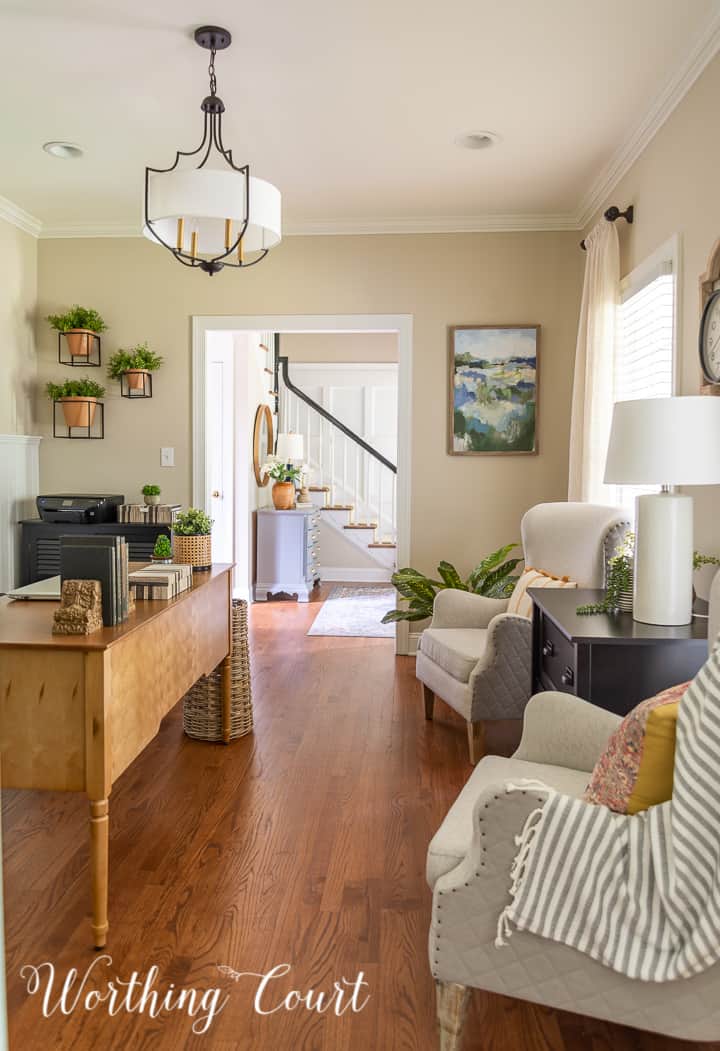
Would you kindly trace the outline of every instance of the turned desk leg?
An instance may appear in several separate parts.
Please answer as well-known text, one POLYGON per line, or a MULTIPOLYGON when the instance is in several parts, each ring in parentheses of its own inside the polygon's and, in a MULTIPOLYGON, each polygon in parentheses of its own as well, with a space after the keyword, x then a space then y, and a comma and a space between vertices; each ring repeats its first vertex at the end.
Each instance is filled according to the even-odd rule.
POLYGON ((222 730, 223 742, 227 744, 230 742, 231 728, 231 707, 232 695, 231 672, 231 656, 229 655, 222 661, 222 730))
POLYGON ((94 944, 98 950, 106 945, 108 926, 108 859, 109 807, 108 798, 90 801, 90 861, 92 904, 92 925, 94 944))

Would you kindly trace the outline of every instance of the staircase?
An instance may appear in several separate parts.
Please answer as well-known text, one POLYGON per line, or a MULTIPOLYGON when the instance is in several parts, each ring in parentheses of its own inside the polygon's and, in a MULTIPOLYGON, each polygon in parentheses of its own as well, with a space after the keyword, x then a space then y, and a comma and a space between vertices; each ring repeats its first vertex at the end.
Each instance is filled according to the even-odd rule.
POLYGON ((347 552, 347 561, 356 576, 339 574, 335 579, 388 580, 396 568, 396 466, 387 458, 294 384, 289 375, 287 360, 276 351, 276 390, 278 394, 278 431, 303 434, 306 461, 310 469, 309 498, 321 511, 320 548, 320 565, 324 568, 334 560, 342 562, 342 551, 347 552))

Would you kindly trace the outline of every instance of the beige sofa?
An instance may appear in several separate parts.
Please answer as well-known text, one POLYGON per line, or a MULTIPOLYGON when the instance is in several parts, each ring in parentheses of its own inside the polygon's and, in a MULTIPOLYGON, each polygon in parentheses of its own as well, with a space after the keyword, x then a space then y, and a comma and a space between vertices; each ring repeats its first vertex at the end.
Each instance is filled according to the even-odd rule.
MULTIPOLYGON (((564 693, 544 693, 534 696, 526 707, 522 740, 512 759, 488 756, 478 764, 429 846, 426 876, 434 894, 429 942, 430 965, 437 984, 442 1051, 459 1051, 470 988, 477 988, 698 1042, 720 1039, 720 964, 692 978, 668 983, 652 983, 628 979, 567 946, 517 930, 503 949, 494 947, 498 917, 509 901, 510 867, 517 850, 515 839, 530 812, 543 800, 530 790, 505 794, 504 783, 522 778, 538 779, 566 794, 581 796, 591 771, 619 717, 564 693)), ((720 573, 715 579, 711 595, 710 639, 716 639, 720 624, 720 573)))

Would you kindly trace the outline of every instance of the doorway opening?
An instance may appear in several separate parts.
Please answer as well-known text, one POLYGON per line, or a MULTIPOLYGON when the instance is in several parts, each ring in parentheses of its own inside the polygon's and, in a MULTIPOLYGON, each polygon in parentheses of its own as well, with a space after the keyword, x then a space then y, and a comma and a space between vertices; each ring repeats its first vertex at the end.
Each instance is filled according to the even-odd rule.
MULTIPOLYGON (((257 487, 252 462, 252 424, 259 405, 267 404, 273 416, 275 442, 278 432, 302 437, 307 501, 320 510, 321 534, 320 577, 327 581, 386 583, 395 567, 409 563, 410 533, 410 410, 412 319, 405 315, 202 317, 193 318, 193 502, 208 509, 214 520, 214 559, 236 563, 235 595, 252 599, 254 580, 254 527, 258 510, 270 505, 270 490, 257 487)), ((407 623, 397 624, 396 652, 408 653, 407 623)))

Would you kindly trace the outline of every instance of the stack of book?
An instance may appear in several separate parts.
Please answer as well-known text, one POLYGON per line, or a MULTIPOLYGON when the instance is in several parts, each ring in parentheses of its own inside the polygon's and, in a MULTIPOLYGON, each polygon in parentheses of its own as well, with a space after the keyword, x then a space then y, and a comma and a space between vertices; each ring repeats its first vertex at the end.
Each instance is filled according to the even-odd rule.
POLYGON ((126 620, 133 604, 129 591, 128 546, 124 537, 111 535, 75 535, 60 537, 60 569, 62 582, 68 579, 85 580, 98 580, 101 585, 103 622, 104 626, 113 626, 126 620))
POLYGON ((192 586, 192 569, 190 565, 169 563, 163 564, 154 563, 134 571, 129 575, 129 584, 136 599, 172 599, 192 586))
POLYGON ((117 521, 123 523, 156 524, 166 524, 170 525, 174 522, 181 505, 159 504, 155 505, 135 504, 120 504, 117 509, 117 521))

